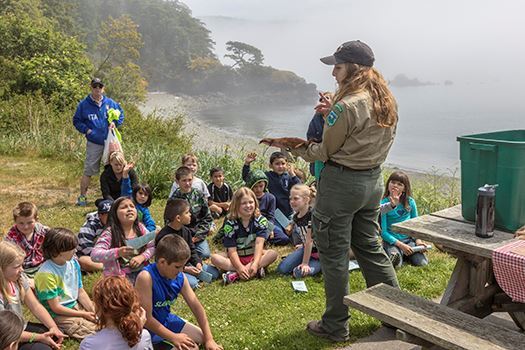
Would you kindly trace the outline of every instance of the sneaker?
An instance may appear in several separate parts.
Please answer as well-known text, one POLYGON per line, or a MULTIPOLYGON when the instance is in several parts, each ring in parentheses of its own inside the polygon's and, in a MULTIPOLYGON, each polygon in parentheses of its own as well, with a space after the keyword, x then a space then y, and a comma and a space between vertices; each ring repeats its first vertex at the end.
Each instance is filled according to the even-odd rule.
POLYGON ((262 267, 257 271, 256 276, 259 280, 260 279, 264 278, 266 273, 264 268, 262 267))
POLYGON ((294 268, 292 274, 295 279, 301 279, 303 277, 301 269, 299 267, 295 267, 297 268, 294 268))
POLYGON ((314 320, 307 323, 306 330, 310 333, 318 337, 324 338, 328 339, 333 342, 345 342, 349 340, 349 335, 341 336, 334 335, 324 330, 321 325, 321 321, 314 320))
POLYGON ((390 259, 394 268, 397 268, 399 265, 401 261, 401 257, 399 253, 398 254, 397 252, 390 255, 390 259))
POLYGON ((239 276, 237 272, 233 272, 231 271, 222 274, 222 277, 224 285, 230 284, 233 283, 239 279, 239 276))
POLYGON ((77 199, 76 205, 78 206, 82 206, 83 207, 87 206, 87 197, 84 195, 80 195, 77 199))

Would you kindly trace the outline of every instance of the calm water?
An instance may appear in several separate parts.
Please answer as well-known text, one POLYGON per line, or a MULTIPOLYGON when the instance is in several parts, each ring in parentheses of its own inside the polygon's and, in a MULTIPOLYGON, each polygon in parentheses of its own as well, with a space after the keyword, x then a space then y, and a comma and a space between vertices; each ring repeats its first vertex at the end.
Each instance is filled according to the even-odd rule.
MULTIPOLYGON (((406 88, 398 88, 393 90, 399 105, 399 120, 397 136, 386 163, 409 169, 427 171, 433 167, 446 173, 449 169, 459 168, 459 144, 456 140, 456 136, 499 130, 524 129, 525 105, 525 89, 513 89, 506 85, 501 87, 493 85, 433 86, 406 88)), ((308 124, 313 114, 313 106, 292 106, 281 108, 275 108, 270 105, 266 108, 250 106, 217 108, 212 110, 205 110, 195 117, 213 126, 238 134, 242 134, 256 138, 269 137, 292 136, 305 137, 308 124)))
MULTIPOLYGON (((387 162, 404 168, 418 170, 428 170, 433 167, 442 171, 459 168, 459 144, 456 140, 456 136, 499 130, 524 128, 525 106, 525 90, 521 89, 500 88, 494 85, 432 86, 408 88, 398 88, 393 90, 399 105, 399 117, 398 132, 387 162)), ((308 124, 313 112, 312 106, 292 106, 284 108, 256 108, 248 106, 241 108, 225 108, 203 111, 198 117, 209 124, 236 133, 241 133, 259 138, 264 137, 294 136, 305 137, 308 124)))

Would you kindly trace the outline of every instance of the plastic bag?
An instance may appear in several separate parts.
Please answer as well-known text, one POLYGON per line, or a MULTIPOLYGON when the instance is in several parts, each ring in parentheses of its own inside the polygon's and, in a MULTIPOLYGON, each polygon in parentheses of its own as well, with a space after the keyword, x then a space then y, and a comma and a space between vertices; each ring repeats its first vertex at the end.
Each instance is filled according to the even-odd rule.
MULTIPOLYGON (((107 117, 108 123, 110 126, 112 122, 115 122, 119 120, 121 113, 119 110, 112 108, 110 108, 107 113, 107 117)), ((120 134, 119 130, 115 128, 116 129, 112 129, 115 131, 115 134, 119 141, 122 142, 121 134, 120 134)))
POLYGON ((109 129, 108 135, 105 141, 103 153, 102 158, 103 164, 106 165, 109 163, 109 158, 112 153, 116 151, 118 151, 122 152, 122 149, 121 144, 115 133, 115 129, 109 129))

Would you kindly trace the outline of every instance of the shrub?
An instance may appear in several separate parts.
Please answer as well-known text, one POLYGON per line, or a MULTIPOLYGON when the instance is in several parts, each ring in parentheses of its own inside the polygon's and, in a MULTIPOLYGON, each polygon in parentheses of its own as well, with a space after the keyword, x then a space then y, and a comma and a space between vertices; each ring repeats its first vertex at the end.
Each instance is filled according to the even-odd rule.
MULTIPOLYGON (((85 138, 72 126, 72 117, 76 106, 70 106, 61 111, 56 110, 52 101, 48 101, 42 94, 36 93, 25 95, 17 95, 8 101, 0 101, 0 154, 18 155, 30 155, 48 158, 77 162, 79 170, 85 156, 85 138)), ((171 183, 172 174, 182 154, 188 152, 191 148, 191 138, 182 133, 183 115, 177 115, 172 118, 162 118, 154 113, 143 116, 135 105, 128 104, 123 106, 125 113, 125 121, 122 128, 123 142, 123 147, 128 159, 137 162, 137 171, 142 181, 147 182, 151 185, 156 195, 167 196, 171 183)))
POLYGON ((454 206, 460 203, 459 180, 456 176, 456 171, 452 170, 447 173, 441 172, 433 168, 420 179, 415 181, 415 185, 412 186, 413 196, 417 203, 419 215, 427 214, 441 210, 450 207, 454 206))
POLYGON ((84 46, 75 39, 56 31, 51 23, 43 18, 32 18, 26 14, 16 13, 5 13, 0 18, 0 40, 2 44, 0 48, 0 63, 3 72, 8 74, 1 79, 8 81, 2 95, 15 93, 22 94, 30 92, 40 92, 49 97, 53 95, 62 96, 56 102, 63 106, 67 105, 81 97, 85 90, 84 84, 89 81, 89 75, 93 68, 84 52, 84 46))

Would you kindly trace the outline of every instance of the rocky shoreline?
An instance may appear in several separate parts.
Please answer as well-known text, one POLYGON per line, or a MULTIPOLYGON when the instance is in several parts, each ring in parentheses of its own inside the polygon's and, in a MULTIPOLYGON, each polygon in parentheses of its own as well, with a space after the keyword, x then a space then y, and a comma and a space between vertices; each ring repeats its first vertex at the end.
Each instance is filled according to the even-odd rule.
POLYGON ((196 151, 209 151, 222 150, 226 147, 233 150, 247 150, 260 151, 267 147, 258 144, 259 139, 229 132, 223 130, 212 126, 199 120, 195 117, 204 106, 208 108, 211 106, 223 106, 228 105, 229 100, 213 95, 208 98, 203 96, 198 97, 184 96, 178 96, 160 92, 148 94, 147 103, 140 109, 145 113, 149 113, 154 110, 162 116, 167 117, 174 117, 178 115, 183 115, 184 121, 184 131, 193 137, 193 149, 196 151))

